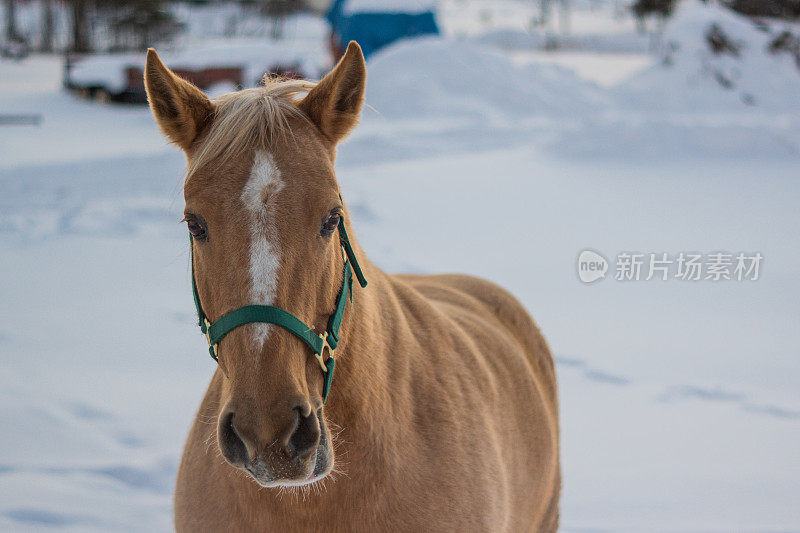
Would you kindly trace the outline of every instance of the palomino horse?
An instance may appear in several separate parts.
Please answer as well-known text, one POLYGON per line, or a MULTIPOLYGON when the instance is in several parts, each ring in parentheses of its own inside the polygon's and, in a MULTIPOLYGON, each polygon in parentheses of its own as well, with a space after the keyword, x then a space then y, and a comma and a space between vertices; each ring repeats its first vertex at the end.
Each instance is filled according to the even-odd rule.
POLYGON ((152 49, 147 55, 146 84, 150 105, 160 128, 188 157, 184 212, 192 242, 192 272, 199 315, 219 364, 192 427, 178 472, 175 499, 175 526, 180 531, 556 531, 558 523, 560 480, 557 394, 553 360, 544 339, 523 306, 506 291, 486 281, 462 275, 389 275, 370 263, 357 242, 346 234, 350 221, 334 172, 336 145, 357 123, 365 96, 366 70, 360 47, 352 42, 336 67, 320 83, 266 80, 265 86, 221 96, 213 101, 166 68, 152 49))

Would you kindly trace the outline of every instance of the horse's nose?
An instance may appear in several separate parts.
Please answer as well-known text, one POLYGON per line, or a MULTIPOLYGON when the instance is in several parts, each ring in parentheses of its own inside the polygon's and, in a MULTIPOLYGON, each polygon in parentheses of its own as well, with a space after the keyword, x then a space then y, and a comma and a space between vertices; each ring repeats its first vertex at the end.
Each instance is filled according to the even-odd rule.
POLYGON ((285 455, 288 459, 307 459, 315 450, 319 443, 321 431, 317 413, 307 405, 296 407, 286 414, 283 424, 277 425, 284 428, 278 432, 277 438, 261 439, 257 437, 260 432, 254 427, 249 427, 243 418, 237 417, 235 411, 229 409, 219 418, 218 437, 220 448, 225 458, 235 466, 246 467, 252 460, 265 451, 268 442, 272 442, 275 446, 283 448, 285 455))
POLYGON ((221 451, 226 459, 231 463, 242 468, 250 462, 250 454, 243 438, 234 425, 235 415, 234 411, 228 411, 220 417, 218 429, 218 439, 221 451))
POLYGON ((313 409, 298 407, 295 410, 295 418, 296 422, 292 430, 289 434, 288 440, 286 446, 287 451, 291 457, 297 457, 304 458, 311 454, 316 448, 320 439, 321 431, 317 414, 313 409))

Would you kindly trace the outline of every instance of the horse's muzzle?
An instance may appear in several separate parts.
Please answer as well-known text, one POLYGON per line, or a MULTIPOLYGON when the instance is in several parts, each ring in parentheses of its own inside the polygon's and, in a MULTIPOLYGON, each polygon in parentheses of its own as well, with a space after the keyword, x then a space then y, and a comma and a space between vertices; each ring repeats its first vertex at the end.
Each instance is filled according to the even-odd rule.
POLYGON ((219 418, 218 441, 222 454, 229 463, 236 467, 246 471, 262 486, 290 486, 304 485, 325 477, 332 469, 333 457, 330 440, 321 410, 306 410, 307 416, 300 407, 293 409, 290 417, 291 423, 285 425, 283 430, 269 442, 258 439, 259 432, 244 422, 244 417, 238 417, 233 409, 226 409, 219 418))

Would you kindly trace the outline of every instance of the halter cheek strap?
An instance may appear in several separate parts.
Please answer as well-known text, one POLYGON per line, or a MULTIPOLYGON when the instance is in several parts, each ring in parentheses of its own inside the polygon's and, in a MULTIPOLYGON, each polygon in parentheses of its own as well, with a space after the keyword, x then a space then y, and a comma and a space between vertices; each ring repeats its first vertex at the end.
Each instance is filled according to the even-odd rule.
POLYGON ((325 331, 321 334, 314 333, 313 329, 289 312, 279 307, 264 305, 248 305, 235 309, 211 323, 202 307, 196 283, 194 264, 193 241, 190 235, 190 241, 193 297, 198 316, 198 324, 208 340, 210 356, 218 362, 219 344, 226 335, 236 328, 249 323, 263 323, 274 324, 287 330, 299 338, 311 349, 321 368, 324 376, 322 398, 324 403, 329 393, 335 367, 334 353, 339 341, 339 333, 347 303, 348 298, 352 301, 352 280, 354 273, 361 287, 366 287, 367 282, 357 261, 346 231, 342 218, 338 226, 340 242, 345 257, 342 287, 337 298, 335 311, 330 317, 325 331), (328 352, 327 361, 325 357, 326 348, 328 352))

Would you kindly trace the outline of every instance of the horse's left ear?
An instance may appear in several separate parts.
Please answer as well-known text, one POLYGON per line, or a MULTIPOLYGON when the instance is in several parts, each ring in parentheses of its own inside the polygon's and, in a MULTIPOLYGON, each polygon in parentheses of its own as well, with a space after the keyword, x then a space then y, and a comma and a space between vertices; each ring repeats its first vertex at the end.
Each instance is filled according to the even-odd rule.
POLYGON ((185 151, 190 149, 194 141, 208 122, 213 110, 213 105, 205 94, 191 83, 181 78, 168 69, 162 62, 153 48, 148 50, 144 76, 145 86, 150 106, 157 123, 166 137, 185 151))
POLYGON ((314 122, 325 137, 335 144, 347 135, 358 122, 363 104, 366 84, 366 67, 364 57, 360 47, 355 41, 351 41, 344 55, 334 69, 319 82, 299 104, 300 109, 314 122))

